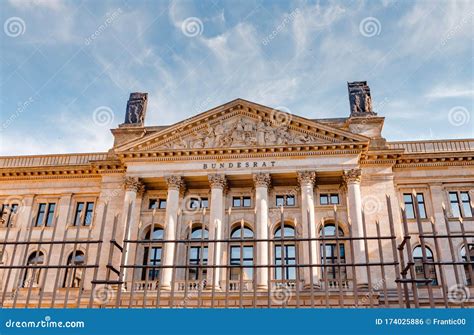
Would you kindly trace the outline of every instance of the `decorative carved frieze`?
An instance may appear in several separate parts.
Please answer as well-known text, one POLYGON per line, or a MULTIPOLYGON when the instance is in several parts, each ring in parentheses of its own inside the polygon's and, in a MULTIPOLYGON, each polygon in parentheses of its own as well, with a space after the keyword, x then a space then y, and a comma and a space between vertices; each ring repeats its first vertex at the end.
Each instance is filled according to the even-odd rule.
POLYGON ((321 141, 314 136, 301 132, 290 130, 289 125, 284 123, 277 123, 266 120, 264 121, 261 117, 257 120, 252 118, 240 117, 227 120, 220 120, 213 124, 207 124, 205 128, 193 131, 193 134, 179 137, 178 140, 167 143, 164 148, 171 149, 192 149, 215 148, 222 148, 275 145, 302 144, 306 144, 321 141))
POLYGON ((313 187, 316 180, 316 173, 313 171, 299 171, 298 173, 297 171, 297 176, 298 180, 301 185, 306 184, 311 184, 313 187))
POLYGON ((165 178, 166 182, 168 187, 168 189, 172 189, 177 190, 184 193, 185 185, 184 181, 182 177, 177 175, 171 175, 166 177, 165 178))
POLYGON ((355 168, 357 169, 353 169, 344 171, 344 173, 343 177, 346 184, 349 183, 360 183, 361 177, 361 169, 355 168))
POLYGON ((139 178, 135 177, 125 177, 123 182, 124 186, 124 189, 127 191, 131 191, 135 192, 142 195, 145 189, 144 185, 140 180, 139 178))
POLYGON ((221 174, 210 174, 212 175, 208 175, 208 178, 211 188, 217 188, 226 189, 227 183, 227 181, 225 175, 221 174))
POLYGON ((253 175, 253 179, 255 184, 255 187, 265 187, 269 188, 271 184, 271 178, 269 173, 257 173, 253 175))

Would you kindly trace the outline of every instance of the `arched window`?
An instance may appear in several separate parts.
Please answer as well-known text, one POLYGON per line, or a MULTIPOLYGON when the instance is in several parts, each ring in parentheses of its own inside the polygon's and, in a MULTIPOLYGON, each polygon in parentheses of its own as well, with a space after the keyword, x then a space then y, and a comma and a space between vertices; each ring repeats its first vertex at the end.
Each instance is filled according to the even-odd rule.
POLYGON ((233 266, 230 270, 230 281, 253 280, 254 247, 252 242, 250 242, 254 236, 254 232, 249 228, 240 226, 233 229, 231 233, 231 239, 250 240, 248 241, 239 241, 231 242, 229 255, 230 257, 229 264, 233 266))
POLYGON ((163 241, 164 232, 162 228, 158 227, 153 227, 153 233, 151 226, 147 232, 144 239, 150 241, 144 243, 144 247, 143 260, 142 264, 146 266, 151 266, 146 268, 142 268, 142 272, 141 277, 142 280, 158 280, 159 278, 160 269, 155 267, 161 265, 162 251, 162 243, 157 241, 163 241))
POLYGON ((474 278, 472 278, 472 275, 474 275, 474 244, 468 244, 468 255, 466 255, 466 248, 464 245, 461 249, 461 260, 466 263, 464 266, 465 275, 466 279, 466 284, 468 285, 472 285, 474 278), (471 264, 469 264, 470 261, 471 264))
MULTIPOLYGON (((63 282, 63 287, 71 287, 75 288, 80 287, 81 281, 82 281, 83 271, 81 268, 71 267, 66 269, 66 270, 63 282)), ((67 263, 68 266, 79 266, 84 264, 85 260, 85 256, 83 252, 79 250, 74 251, 76 252, 71 252, 68 258, 67 263)))
POLYGON ((38 287, 40 282, 41 268, 36 267, 44 264, 44 253, 38 250, 31 253, 27 260, 27 264, 28 268, 26 269, 23 283, 22 287, 38 287))
POLYGON ((284 225, 283 230, 283 237, 282 234, 282 230, 280 226, 276 229, 274 234, 275 240, 274 254, 275 272, 275 279, 283 281, 290 280, 296 280, 296 267, 290 265, 296 265, 296 253, 297 253, 295 241, 293 239, 295 236, 295 228, 289 225, 284 225))
MULTIPOLYGON (((426 255, 426 262, 425 266, 423 263, 423 254, 421 246, 416 246, 413 251, 413 257, 415 265, 415 271, 416 279, 428 279, 432 280, 427 284, 436 285, 438 284, 436 273, 436 269, 434 265, 429 263, 434 262, 433 253, 429 247, 425 247, 426 255)), ((418 283, 417 286, 425 286, 425 283, 418 283)))
MULTIPOLYGON (((347 279, 347 272, 345 266, 338 266, 338 264, 346 264, 345 245, 343 240, 339 241, 336 240, 336 228, 335 224, 325 224, 323 228, 320 229, 320 237, 326 238, 320 242, 320 250, 321 264, 326 265, 322 270, 323 272, 323 280, 328 282, 326 283, 331 286, 339 284, 339 280, 343 281, 343 285, 347 279), (339 246, 339 253, 338 250, 338 244, 339 246)), ((343 237, 345 232, 338 226, 338 237, 343 237)))
POLYGON ((191 242, 188 247, 188 271, 187 276, 188 280, 205 280, 207 273, 207 269, 200 267, 192 267, 193 265, 202 266, 207 265, 208 259, 208 251, 207 242, 203 241, 207 240, 209 235, 207 230, 200 227, 194 227, 191 231, 189 238, 191 242))

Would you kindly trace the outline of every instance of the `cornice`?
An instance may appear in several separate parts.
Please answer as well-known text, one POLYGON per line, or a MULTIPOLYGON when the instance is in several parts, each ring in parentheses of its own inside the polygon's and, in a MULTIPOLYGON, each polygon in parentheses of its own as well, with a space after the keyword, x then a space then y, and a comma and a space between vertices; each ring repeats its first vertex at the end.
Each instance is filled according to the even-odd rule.
POLYGON ((333 143, 335 144, 305 145, 293 145, 265 147, 235 148, 219 148, 197 149, 175 150, 143 151, 131 151, 116 154, 123 163, 131 161, 155 161, 190 160, 227 159, 252 158, 279 157, 297 156, 332 155, 350 155, 359 154, 368 147, 368 143, 333 143))
POLYGON ((474 165, 474 152, 451 152, 447 153, 421 153, 405 154, 398 158, 393 168, 402 168, 425 167, 459 166, 469 166, 474 165))
POLYGON ((70 165, 35 167, 24 167, 0 168, 0 180, 16 180, 47 179, 59 179, 82 178, 100 178, 102 174, 123 174, 126 170, 125 166, 122 165, 120 161, 98 161, 87 165, 80 165, 74 166, 70 165))

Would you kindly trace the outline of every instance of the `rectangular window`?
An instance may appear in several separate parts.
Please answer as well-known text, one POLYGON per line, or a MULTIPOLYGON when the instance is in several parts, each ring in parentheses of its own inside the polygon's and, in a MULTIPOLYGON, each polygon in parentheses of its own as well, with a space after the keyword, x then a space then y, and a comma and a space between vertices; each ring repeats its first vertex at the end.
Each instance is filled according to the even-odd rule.
MULTIPOLYGON (((415 202, 412 194, 408 193, 404 193, 406 194, 403 194, 403 198, 405 206, 405 211, 407 219, 414 219, 416 218, 415 207, 415 202)), ((418 193, 417 196, 418 208, 421 220, 422 219, 426 219, 426 212, 424 198, 423 193, 418 193)))
POLYGON ((148 209, 166 209, 166 199, 149 199, 149 202, 148 209))
POLYGON ((468 217, 472 217, 472 211, 470 203, 470 196, 468 191, 462 191, 458 192, 454 191, 449 193, 449 199, 451 207, 452 216, 457 218, 461 217, 465 218, 468 217))
POLYGON ((287 244, 289 245, 275 245, 274 251, 275 253, 275 280, 296 280, 296 268, 291 265, 296 265, 296 249, 295 245, 287 244))
POLYGON ((74 218, 74 226, 80 226, 78 225, 88 226, 92 223, 93 213, 94 203, 92 202, 78 202, 76 206, 76 210, 74 218))
MULTIPOLYGON (((194 246, 190 246, 188 253, 188 265, 196 265, 200 266, 207 265, 208 257, 208 248, 206 247, 194 246)), ((201 280, 206 278, 207 272, 206 268, 199 268, 190 267, 188 270, 188 280, 201 280)))
POLYGON ((235 267, 230 268, 230 280, 240 280, 242 276, 243 280, 253 280, 253 246, 231 246, 230 255, 230 265, 235 267))
POLYGON ((285 206, 283 207, 290 206, 295 206, 296 204, 295 196, 293 195, 276 195, 276 206, 278 207, 285 206))
POLYGON ((334 194, 320 194, 320 205, 339 204, 339 195, 336 193, 332 193, 334 194))
POLYGON ((243 196, 241 197, 233 197, 232 200, 232 207, 245 207, 247 208, 251 207, 251 197, 247 196, 243 196))
POLYGON ((11 226, 18 209, 18 204, 3 204, 1 208, 0 225, 0 226, 5 227, 11 226))
POLYGON ((39 227, 42 226, 51 227, 54 219, 55 208, 56 204, 54 203, 40 203, 38 208, 38 212, 35 226, 39 227))
POLYGON ((209 208, 209 205, 208 198, 194 198, 190 199, 190 207, 191 209, 202 208, 209 208))

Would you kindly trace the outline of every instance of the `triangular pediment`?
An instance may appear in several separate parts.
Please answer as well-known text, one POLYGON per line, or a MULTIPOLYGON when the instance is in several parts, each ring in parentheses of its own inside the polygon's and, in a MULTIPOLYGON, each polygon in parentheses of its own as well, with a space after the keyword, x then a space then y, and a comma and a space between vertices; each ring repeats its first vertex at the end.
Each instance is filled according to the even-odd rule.
POLYGON ((228 103, 197 115, 149 135, 131 141, 115 148, 116 152, 133 151, 185 150, 194 149, 264 147, 294 145, 353 143, 367 142, 369 138, 295 115, 283 109, 274 109, 241 99, 237 99, 228 103))

